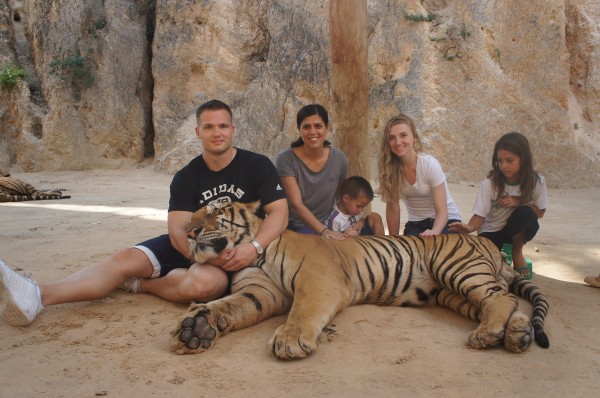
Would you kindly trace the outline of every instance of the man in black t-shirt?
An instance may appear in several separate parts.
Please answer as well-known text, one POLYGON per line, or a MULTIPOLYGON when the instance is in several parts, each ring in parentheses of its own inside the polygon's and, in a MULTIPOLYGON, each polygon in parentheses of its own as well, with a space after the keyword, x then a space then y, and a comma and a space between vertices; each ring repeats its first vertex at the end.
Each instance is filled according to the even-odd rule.
POLYGON ((171 182, 168 221, 168 234, 145 241, 131 248, 120 250, 103 263, 80 271, 58 282, 40 285, 19 275, 0 260, 0 292, 6 299, 3 315, 8 322, 14 325, 23 326, 30 324, 45 306, 63 303, 96 299, 103 297, 119 287, 132 292, 147 292, 172 301, 186 303, 193 301, 205 302, 218 298, 226 292, 228 285, 227 273, 241 269, 256 261, 258 253, 275 239, 287 228, 288 206, 275 166, 265 156, 236 148, 232 144, 235 129, 232 120, 231 108, 221 101, 213 100, 200 106, 196 113, 197 121, 196 134, 205 151, 177 173, 171 182), (252 202, 257 200, 261 201, 261 211, 265 218, 253 242, 242 243, 230 250, 226 250, 208 264, 198 265, 188 258, 187 227, 194 211, 208 204, 222 202, 252 202))

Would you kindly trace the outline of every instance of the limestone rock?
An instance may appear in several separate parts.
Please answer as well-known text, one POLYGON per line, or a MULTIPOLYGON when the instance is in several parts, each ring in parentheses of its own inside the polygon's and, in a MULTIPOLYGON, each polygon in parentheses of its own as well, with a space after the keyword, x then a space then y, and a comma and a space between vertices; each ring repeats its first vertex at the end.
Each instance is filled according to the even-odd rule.
MULTIPOLYGON (((233 107, 237 146, 264 153, 272 159, 296 137, 295 114, 304 103, 319 102, 331 109, 329 50, 328 3, 291 0, 237 0, 222 2, 179 0, 123 0, 51 2, 42 0, 0 0, 0 67, 9 60, 27 70, 31 76, 12 91, 0 91, 0 167, 31 170, 115 167, 154 155, 155 168, 171 174, 203 150, 194 135, 196 106, 210 98, 220 98, 233 107), (72 84, 67 69, 52 73, 52 65, 63 65, 74 56, 82 57, 94 79, 90 86, 72 84)), ((384 121, 400 110, 414 116, 426 150, 438 158, 451 181, 479 182, 490 167, 492 143, 504 133, 516 130, 528 135, 534 149, 537 167, 553 187, 599 186, 600 179, 600 3, 596 0, 557 0, 502 3, 471 0, 397 0, 385 2, 368 0, 370 113, 369 133, 371 158, 378 155, 384 121), (435 15, 427 22, 422 15, 435 15)), ((332 118, 332 141, 341 134, 332 118)))
MULTIPOLYGON (((18 109, 18 127, 13 135, 16 139, 3 144, 10 148, 8 158, 15 167, 27 171, 41 170, 84 169, 99 167, 116 167, 125 163, 143 161, 145 150, 144 138, 152 128, 150 121, 151 76, 149 72, 149 58, 145 56, 149 46, 146 34, 146 10, 133 1, 89 2, 77 0, 66 2, 24 1, 0 2, 9 6, 12 14, 11 25, 6 29, 13 32, 13 61, 28 71, 29 104, 23 104, 22 98, 14 100, 18 109)), ((13 129, 14 123, 2 123, 2 128, 13 129)))

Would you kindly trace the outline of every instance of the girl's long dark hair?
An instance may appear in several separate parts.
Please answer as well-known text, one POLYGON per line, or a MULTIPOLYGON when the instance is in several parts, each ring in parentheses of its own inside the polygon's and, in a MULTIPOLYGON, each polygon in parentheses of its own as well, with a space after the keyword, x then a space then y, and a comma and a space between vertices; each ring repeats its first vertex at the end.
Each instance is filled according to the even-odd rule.
MULTIPOLYGON (((322 105, 318 104, 310 104, 303 107, 298 111, 297 116, 297 127, 299 131, 302 121, 307 117, 316 115, 320 116, 326 126, 328 126, 329 122, 328 112, 322 105)), ((292 148, 298 147, 304 144, 301 135, 297 140, 293 141, 291 145, 292 148)), ((330 146, 332 142, 325 140, 322 146, 330 146)))
POLYGON ((511 132, 504 135, 496 142, 493 153, 492 164, 492 170, 489 171, 488 176, 492 181, 494 187, 499 197, 505 192, 506 178, 500 170, 498 163, 498 156, 497 154, 499 150, 505 150, 514 154, 519 157, 521 166, 519 179, 519 183, 521 192, 521 203, 524 204, 528 203, 532 200, 534 188, 540 177, 533 167, 533 155, 530 148, 529 142, 523 134, 516 132, 511 132))

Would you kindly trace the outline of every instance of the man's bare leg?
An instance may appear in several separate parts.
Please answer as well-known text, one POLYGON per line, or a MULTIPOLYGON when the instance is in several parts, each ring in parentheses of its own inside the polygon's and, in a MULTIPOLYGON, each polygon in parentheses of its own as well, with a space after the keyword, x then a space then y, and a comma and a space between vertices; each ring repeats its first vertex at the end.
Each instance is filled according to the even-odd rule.
POLYGON ((228 284, 228 279, 226 273, 219 268, 211 265, 204 265, 192 264, 188 270, 184 268, 171 270, 166 276, 161 278, 149 279, 143 279, 140 283, 140 291, 150 293, 170 301, 182 303, 199 302, 207 302, 221 297, 226 291, 228 284))
POLYGON ((131 277, 151 277, 153 270, 153 266, 146 254, 136 248, 128 248, 119 251, 108 258, 105 262, 79 271, 59 281, 40 285, 42 305, 46 306, 50 305, 98 299, 104 297, 113 291, 127 279, 131 277))

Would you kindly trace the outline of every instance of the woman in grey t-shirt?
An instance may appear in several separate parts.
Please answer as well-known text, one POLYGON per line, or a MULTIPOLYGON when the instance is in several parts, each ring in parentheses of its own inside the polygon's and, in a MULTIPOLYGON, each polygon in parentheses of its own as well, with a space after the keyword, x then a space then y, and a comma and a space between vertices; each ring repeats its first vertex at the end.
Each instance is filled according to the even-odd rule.
POLYGON ((303 107, 297 114, 297 121, 300 137, 292 143, 290 148, 280 153, 276 159, 275 163, 290 206, 288 229, 303 233, 319 234, 327 238, 341 240, 346 236, 342 233, 329 230, 326 226, 325 222, 333 206, 337 189, 341 182, 347 177, 348 165, 346 157, 343 152, 331 147, 331 143, 326 140, 329 124, 328 113, 322 105, 312 104, 303 107))

